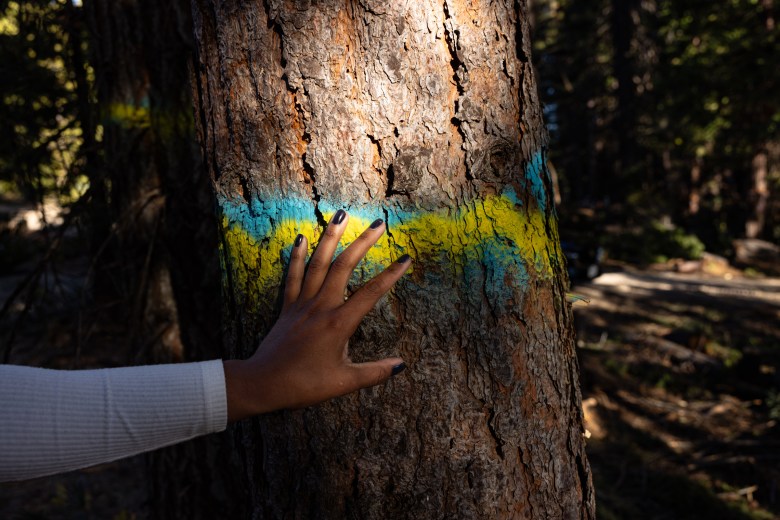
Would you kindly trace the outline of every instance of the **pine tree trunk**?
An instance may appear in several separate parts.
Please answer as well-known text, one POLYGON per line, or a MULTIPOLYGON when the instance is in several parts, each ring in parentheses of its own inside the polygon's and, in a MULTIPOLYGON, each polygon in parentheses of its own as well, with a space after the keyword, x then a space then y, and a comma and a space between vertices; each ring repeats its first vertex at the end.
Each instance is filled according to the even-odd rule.
POLYGON ((617 82, 617 107, 614 124, 615 134, 618 145, 617 163, 615 174, 615 179, 624 183, 632 170, 637 167, 637 156, 635 132, 636 122, 636 96, 634 80, 635 66, 632 46, 635 44, 636 30, 634 18, 639 4, 636 0, 611 0, 611 11, 610 29, 612 34, 613 52, 613 67, 615 78, 617 82))
POLYGON ((760 238, 764 231, 767 213, 769 195, 768 168, 769 156, 765 147, 754 155, 751 166, 751 184, 748 199, 749 206, 747 212, 748 216, 745 227, 745 238, 760 238))
POLYGON ((216 190, 221 220, 227 353, 247 357, 274 321, 283 271, 291 243, 298 232, 306 233, 313 243, 318 230, 339 207, 349 211, 348 241, 376 218, 385 218, 389 230, 352 279, 355 287, 404 252, 416 258, 414 271, 366 318, 349 345, 354 360, 374 359, 392 354, 402 355, 410 368, 383 386, 305 410, 273 414, 233 427, 246 486, 233 488, 233 498, 259 518, 594 518, 594 500, 589 467, 585 457, 577 363, 548 172, 545 165, 545 137, 531 64, 526 2, 346 2, 213 2, 193 1, 197 53, 194 83, 197 124, 207 165, 216 190))
MULTIPOLYGON (((104 215, 106 226, 114 231, 99 244, 103 278, 110 277, 110 285, 132 312, 125 322, 132 339, 130 359, 138 364, 214 359, 220 357, 220 286, 217 225, 213 210, 215 202, 195 138, 189 68, 192 56, 192 22, 189 1, 158 2, 153 0, 91 0, 83 2, 92 35, 95 84, 103 130, 103 162, 97 168, 105 177, 102 186, 111 193, 111 211, 104 215)), ((212 436, 152 452, 148 458, 149 508, 155 518, 215 518, 228 512, 221 487, 229 482, 230 469, 222 471, 218 486, 212 483, 232 451, 228 439, 212 436)))
POLYGON ((95 91, 102 130, 102 158, 93 160, 104 173, 103 187, 110 190, 111 211, 101 217, 113 226, 114 235, 104 236, 100 247, 109 258, 104 260, 120 295, 133 300, 136 306, 127 326, 137 329, 138 361, 164 362, 199 359, 220 354, 214 344, 219 339, 219 289, 218 260, 213 250, 218 246, 213 194, 201 160, 193 126, 189 63, 192 55, 192 20, 188 2, 180 0, 163 4, 149 0, 128 0, 120 3, 103 0, 89 0, 84 6, 91 34, 95 75, 95 91))

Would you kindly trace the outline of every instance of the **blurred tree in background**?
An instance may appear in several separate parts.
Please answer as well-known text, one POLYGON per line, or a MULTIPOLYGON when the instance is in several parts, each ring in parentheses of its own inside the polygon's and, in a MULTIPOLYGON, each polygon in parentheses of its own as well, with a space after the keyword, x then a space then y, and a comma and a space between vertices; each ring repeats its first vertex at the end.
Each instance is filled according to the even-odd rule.
MULTIPOLYGON (((220 284, 213 197, 195 137, 189 75, 192 52, 192 25, 189 2, 56 0, 0 3, 0 89, 2 96, 3 138, 0 143, 0 195, 21 198, 41 207, 45 199, 54 199, 64 208, 65 222, 42 247, 43 256, 5 303, 0 318, 10 318, 1 355, 10 362, 15 334, 26 321, 32 326, 36 302, 52 287, 48 280, 58 277, 57 262, 76 256, 89 258, 78 293, 65 303, 65 318, 75 327, 71 368, 83 367, 78 358, 93 331, 112 327, 110 348, 98 346, 105 353, 101 364, 138 364, 215 358, 220 356, 220 284), (22 302, 20 313, 11 312, 13 300, 22 302), (68 248, 61 238, 68 233, 68 248)), ((195 466, 216 439, 204 439, 156 452, 151 456, 152 508, 175 508, 183 485, 192 492, 201 484, 195 479, 164 479, 174 465, 178 471, 196 474, 195 466)), ((15 230, 1 229, 5 241, 15 230)), ((51 338, 39 338, 45 345, 51 338)))
POLYGON ((780 209, 776 202, 780 184, 780 97, 776 57, 780 48, 772 0, 732 0, 724 2, 641 0, 601 0, 585 3, 566 0, 535 1, 535 57, 551 135, 551 160, 559 174, 564 220, 579 208, 590 208, 611 222, 624 222, 623 232, 634 226, 646 231, 652 222, 669 229, 679 226, 700 238, 710 251, 728 253, 733 238, 761 238, 772 241, 780 240, 780 209))
MULTIPOLYGON (((153 0, 84 0, 83 15, 90 39, 90 58, 95 70, 94 88, 97 100, 95 111, 102 128, 100 152, 96 157, 95 202, 107 200, 104 209, 111 227, 98 248, 101 269, 96 274, 93 287, 97 297, 113 297, 120 301, 133 361, 139 363, 204 360, 221 357, 220 320, 220 284, 215 202, 196 141, 189 76, 193 45, 190 3, 182 0, 160 3, 153 0)), ((193 518, 195 505, 186 497, 199 496, 200 514, 215 518, 208 490, 211 483, 197 477, 217 470, 220 464, 208 462, 212 459, 225 460, 212 454, 219 441, 213 436, 154 452, 149 457, 150 506, 163 518, 172 517, 171 511, 193 518), (174 474, 185 478, 170 478, 174 474)))
MULTIPOLYGON (((189 3, 183 1, 161 4, 140 0, 117 3, 100 0, 1 1, 0 7, 0 90, 2 97, 3 138, 0 142, 0 178, 3 196, 15 196, 39 205, 52 197, 65 207, 66 228, 78 228, 91 257, 90 277, 91 297, 100 305, 110 306, 127 326, 132 361, 187 359, 210 350, 217 353, 219 282, 213 196, 203 169, 195 137, 188 68, 192 54, 192 26, 189 3), (178 324, 185 317, 185 330, 178 324)), ((52 251, 61 247, 58 239, 46 245, 52 251)), ((36 276, 27 285, 36 286, 36 276)))
POLYGON ((40 201, 45 194, 58 193, 71 200, 86 188, 86 180, 81 174, 80 148, 83 142, 82 131, 78 118, 78 100, 69 34, 70 21, 64 2, 5 2, 0 2, 0 91, 2 95, 0 117, 4 123, 0 132, 0 184, 3 192, 14 192, 32 201, 40 201))

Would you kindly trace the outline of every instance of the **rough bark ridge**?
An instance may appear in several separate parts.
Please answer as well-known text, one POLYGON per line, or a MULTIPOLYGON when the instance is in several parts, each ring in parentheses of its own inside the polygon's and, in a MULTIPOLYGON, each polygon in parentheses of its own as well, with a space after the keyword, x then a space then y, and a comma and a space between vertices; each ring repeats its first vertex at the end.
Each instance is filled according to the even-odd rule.
POLYGON ((197 127, 220 205, 228 353, 247 356, 273 321, 285 259, 297 231, 311 238, 339 206, 351 213, 347 237, 353 237, 376 216, 386 218, 389 231, 353 279, 356 284, 405 251, 416 257, 414 272, 365 321, 350 345, 354 359, 400 353, 411 368, 384 386, 304 411, 277 414, 235 427, 248 493, 240 498, 260 518, 593 518, 593 494, 582 434, 578 376, 549 180, 544 160, 545 136, 529 58, 530 46, 525 2, 409 1, 285 1, 245 2, 194 0, 193 9, 198 53, 195 80, 197 127))

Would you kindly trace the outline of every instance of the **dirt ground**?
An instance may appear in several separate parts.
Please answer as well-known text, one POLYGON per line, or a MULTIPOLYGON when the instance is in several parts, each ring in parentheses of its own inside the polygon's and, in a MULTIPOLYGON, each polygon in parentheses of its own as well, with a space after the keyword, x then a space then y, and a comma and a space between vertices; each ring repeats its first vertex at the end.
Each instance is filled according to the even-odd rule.
MULTIPOLYGON (((622 265, 586 284, 574 285, 572 292, 590 303, 574 303, 589 455, 597 494, 599 519, 780 519, 780 278, 748 278, 733 270, 716 276, 641 270, 622 265)), ((78 368, 131 364, 118 329, 104 319, 104 310, 83 311, 83 288, 89 265, 81 252, 59 261, 57 269, 43 273, 34 304, 16 334, 10 362, 62 368, 78 368)), ((144 477, 144 457, 135 458, 64 475, 18 483, 0 484, 0 519, 144 519, 149 492, 144 477)), ((32 261, 0 272, 0 305, 35 265, 32 261)), ((4 320, 0 329, 4 343, 14 321, 4 320)), ((9 308, 10 316, 19 316, 19 303, 9 308)))
POLYGON ((764 278, 749 279, 732 273, 724 277, 633 270, 624 266, 622 271, 607 273, 589 283, 575 286, 572 292, 589 299, 590 303, 575 305, 586 427, 590 435, 588 450, 596 487, 599 518, 696 519, 767 519, 780 517, 780 398, 780 279, 764 278))

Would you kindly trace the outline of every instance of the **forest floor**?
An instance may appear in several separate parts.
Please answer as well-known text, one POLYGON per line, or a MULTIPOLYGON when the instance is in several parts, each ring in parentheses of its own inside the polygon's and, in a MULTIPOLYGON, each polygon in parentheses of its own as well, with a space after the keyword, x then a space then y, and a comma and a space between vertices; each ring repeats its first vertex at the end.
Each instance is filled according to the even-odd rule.
MULTIPOLYGON (((780 278, 747 277, 733 268, 719 275, 683 274, 620 265, 588 283, 574 285, 572 292, 590 300, 574 306, 589 454, 597 495, 599 519, 780 519, 780 278)), ((130 363, 119 326, 100 320, 106 312, 83 310, 82 290, 91 263, 76 249, 41 274, 36 303, 16 332, 10 362, 58 368, 113 366, 130 363)), ((145 459, 141 456, 89 469, 25 482, 0 484, 0 519, 144 519, 149 493, 144 475, 145 459)), ((33 254, 31 260, 0 267, 0 307, 37 265, 33 254)), ((3 261, 25 243, 4 240, 3 261)), ((0 336, 5 342, 15 320, 7 318, 0 323, 0 336)), ((22 298, 9 308, 11 318, 20 315, 22 298)), ((0 355, 9 345, 0 344, 0 355)))
POLYGON ((596 488, 599 519, 780 519, 780 282, 778 278, 747 278, 732 270, 724 276, 690 275, 636 269, 622 265, 619 271, 606 273, 587 284, 574 285, 573 292, 589 299, 588 305, 577 305, 574 310, 582 377, 584 415, 589 436, 588 451, 596 488))

